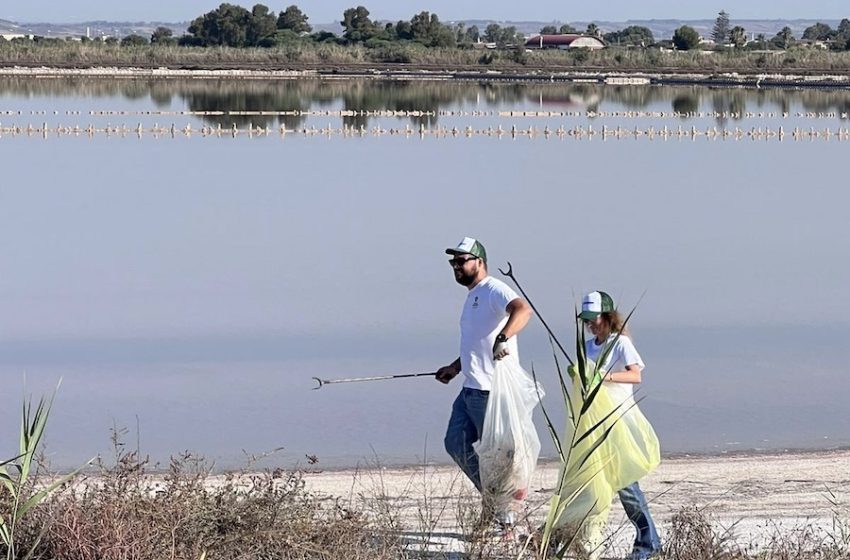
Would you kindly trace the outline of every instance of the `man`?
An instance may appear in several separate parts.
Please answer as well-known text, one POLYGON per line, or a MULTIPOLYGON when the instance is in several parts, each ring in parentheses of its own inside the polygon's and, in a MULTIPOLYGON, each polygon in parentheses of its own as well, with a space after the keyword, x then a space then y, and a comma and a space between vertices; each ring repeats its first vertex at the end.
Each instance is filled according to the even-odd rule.
MULTIPOLYGON (((476 239, 465 237, 457 246, 445 250, 452 257, 449 261, 457 282, 469 290, 460 320, 461 336, 459 358, 449 365, 440 368, 436 373, 436 379, 445 384, 462 372, 464 376, 463 388, 454 402, 444 442, 446 450, 480 492, 482 487, 479 469, 479 461, 472 445, 481 438, 487 402, 496 361, 512 354, 518 358, 517 335, 527 324, 532 314, 531 306, 503 282, 488 275, 487 258, 484 246, 476 239)), ((503 524, 514 522, 507 513, 494 512, 503 524)))

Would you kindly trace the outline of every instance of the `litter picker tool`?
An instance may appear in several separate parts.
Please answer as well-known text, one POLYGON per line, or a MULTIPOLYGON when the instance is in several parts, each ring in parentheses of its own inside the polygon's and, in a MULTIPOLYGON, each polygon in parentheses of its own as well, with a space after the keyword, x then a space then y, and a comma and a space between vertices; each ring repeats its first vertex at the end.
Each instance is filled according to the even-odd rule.
POLYGON ((417 373, 367 377, 330 379, 323 379, 316 377, 312 377, 319 385, 312 390, 317 390, 328 384, 348 383, 372 381, 406 378, 430 376, 435 376, 436 372, 429 372, 427 373, 417 373))

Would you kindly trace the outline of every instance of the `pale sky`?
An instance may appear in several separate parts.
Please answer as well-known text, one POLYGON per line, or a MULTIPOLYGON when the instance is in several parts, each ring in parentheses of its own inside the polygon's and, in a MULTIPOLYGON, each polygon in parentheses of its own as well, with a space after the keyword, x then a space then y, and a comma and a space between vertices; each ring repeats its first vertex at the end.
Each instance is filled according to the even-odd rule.
MULTIPOLYGON (((630 19, 698 19, 713 18, 720 9, 726 9, 736 19, 838 19, 850 16, 850 8, 845 0, 818 0, 802 3, 795 0, 746 0, 735 2, 696 0, 672 4, 667 0, 646 0, 639 3, 628 0, 612 0, 602 3, 576 3, 572 7, 559 0, 542 0, 529 4, 503 0, 487 3, 451 0, 421 0, 417 2, 397 2, 389 0, 333 0, 320 2, 296 2, 314 23, 328 23, 339 19, 345 9, 361 3, 370 9, 374 18, 392 20, 405 19, 422 10, 435 11, 443 20, 482 19, 525 21, 582 21, 595 20, 624 21, 630 19)), ((150 0, 146 2, 117 2, 113 0, 71 0, 63 3, 53 0, 32 0, 28 2, 3 2, 0 6, 0 18, 20 22, 76 22, 96 20, 125 21, 166 21, 173 22, 189 20, 218 6, 218 0, 185 0, 181 2, 166 0, 150 0)), ((284 2, 263 2, 276 12, 293 2, 288 0, 284 2)), ((253 2, 233 2, 250 8, 253 2)))

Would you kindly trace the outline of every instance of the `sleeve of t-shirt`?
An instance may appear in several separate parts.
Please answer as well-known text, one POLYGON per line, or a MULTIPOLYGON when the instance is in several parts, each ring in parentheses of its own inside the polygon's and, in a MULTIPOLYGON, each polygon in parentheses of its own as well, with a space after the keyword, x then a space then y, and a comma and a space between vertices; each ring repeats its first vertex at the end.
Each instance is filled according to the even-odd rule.
POLYGON ((631 339, 625 336, 621 336, 619 339, 619 343, 621 355, 620 357, 624 366, 636 364, 641 370, 645 368, 645 366, 631 339))
POLYGON ((492 310, 497 313, 505 313, 508 304, 519 297, 517 293, 505 283, 497 281, 498 282, 493 282, 493 288, 490 294, 490 305, 492 310))

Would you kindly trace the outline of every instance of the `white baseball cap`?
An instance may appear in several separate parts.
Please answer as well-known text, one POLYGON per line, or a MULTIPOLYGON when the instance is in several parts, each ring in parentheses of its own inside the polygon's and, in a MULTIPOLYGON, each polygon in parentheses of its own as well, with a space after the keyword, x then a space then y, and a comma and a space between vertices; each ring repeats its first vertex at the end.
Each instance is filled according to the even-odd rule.
POLYGON ((478 258, 479 258, 486 263, 487 259, 486 251, 483 245, 479 241, 474 238, 468 237, 464 237, 456 247, 446 249, 445 252, 452 255, 469 254, 478 258))
POLYGON ((590 320, 594 319, 602 313, 615 311, 613 299, 607 293, 600 291, 594 291, 583 297, 582 304, 582 310, 578 317, 583 320, 590 320))

